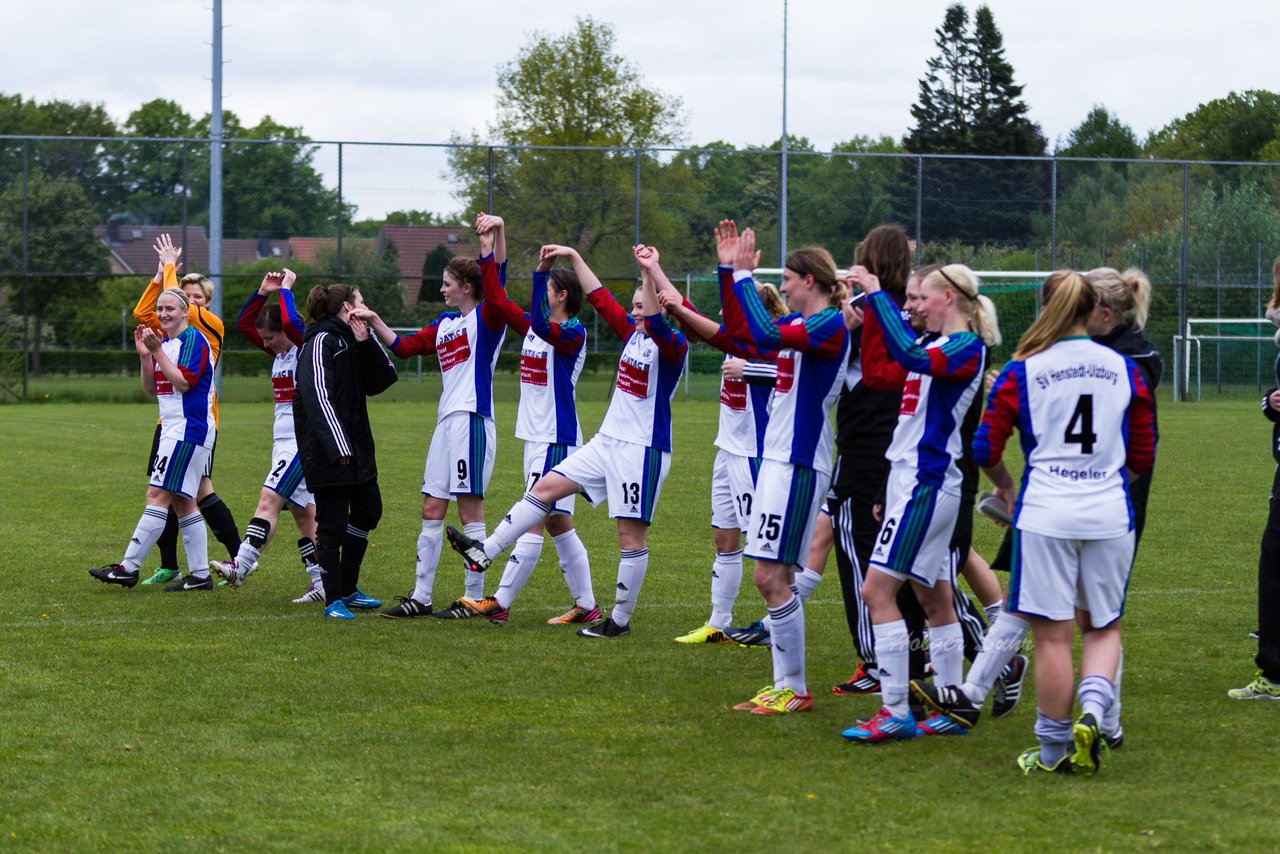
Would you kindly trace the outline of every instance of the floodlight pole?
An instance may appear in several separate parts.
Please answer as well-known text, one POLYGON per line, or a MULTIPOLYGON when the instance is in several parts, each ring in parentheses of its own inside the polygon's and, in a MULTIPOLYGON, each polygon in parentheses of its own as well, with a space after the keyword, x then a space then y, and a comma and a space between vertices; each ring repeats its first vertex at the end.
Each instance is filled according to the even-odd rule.
MULTIPOLYGON (((218 317, 222 316, 223 171, 222 150, 223 123, 222 98, 222 0, 213 0, 212 79, 212 95, 210 137, 209 263, 209 275, 214 285, 214 292, 209 306, 211 313, 218 317)), ((216 369, 215 383, 221 391, 222 364, 220 359, 216 369)))
POLYGON ((787 254, 787 229, 788 189, 787 185, 788 171, 787 99, 788 0, 783 0, 783 56, 782 79, 782 128, 780 162, 779 215, 779 265, 784 264, 787 254))

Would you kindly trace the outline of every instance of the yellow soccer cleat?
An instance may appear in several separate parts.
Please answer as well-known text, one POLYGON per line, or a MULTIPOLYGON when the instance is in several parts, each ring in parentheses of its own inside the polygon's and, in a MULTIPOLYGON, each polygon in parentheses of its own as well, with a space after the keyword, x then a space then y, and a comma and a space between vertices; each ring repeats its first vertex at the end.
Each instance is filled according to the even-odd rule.
POLYGON ((731 643, 730 638, 720 629, 714 627, 709 624, 706 624, 680 637, 675 638, 675 642, 681 644, 712 644, 731 643))
POLYGON ((755 715, 785 714, 812 711, 813 706, 811 696, 807 694, 801 695, 788 688, 783 688, 772 692, 764 702, 751 711, 755 715))
POLYGON ((738 704, 732 707, 734 711, 752 712, 758 707, 763 705, 773 693, 775 689, 771 683, 760 690, 755 696, 748 700, 738 704))

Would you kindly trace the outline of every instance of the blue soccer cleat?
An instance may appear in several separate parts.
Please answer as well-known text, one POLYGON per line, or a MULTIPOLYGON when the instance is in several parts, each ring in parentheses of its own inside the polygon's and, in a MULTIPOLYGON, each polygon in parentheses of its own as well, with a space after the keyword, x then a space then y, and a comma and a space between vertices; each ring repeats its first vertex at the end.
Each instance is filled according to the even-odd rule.
POLYGON ((361 610, 370 610, 382 607, 382 602, 363 593, 357 588, 354 593, 342 600, 348 609, 361 610))
POLYGON ((355 619, 355 615, 351 613, 344 601, 345 600, 336 600, 325 608, 324 616, 327 618, 350 620, 355 619))

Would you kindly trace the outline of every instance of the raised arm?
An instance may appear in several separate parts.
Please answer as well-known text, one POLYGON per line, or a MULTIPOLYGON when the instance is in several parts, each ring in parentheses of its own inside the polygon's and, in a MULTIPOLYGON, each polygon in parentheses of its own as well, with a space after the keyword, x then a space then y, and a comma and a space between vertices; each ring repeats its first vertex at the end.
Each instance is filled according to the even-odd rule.
POLYGON ((178 287, 176 274, 178 261, 181 254, 181 248, 174 245, 168 234, 161 234, 153 246, 158 256, 158 265, 157 272, 149 282, 134 309, 133 314, 136 322, 153 330, 158 334, 164 335, 154 312, 155 303, 162 290, 178 287))
POLYGON ((505 324, 522 336, 529 330, 529 318, 509 297, 500 280, 494 245, 498 227, 492 227, 483 231, 479 230, 491 221, 496 220, 500 223, 502 219, 481 214, 477 219, 477 232, 480 238, 481 254, 479 261, 482 283, 481 318, 489 328, 496 331, 505 324))
POLYGON ((984 344, 975 336, 966 333, 952 337, 940 346, 927 348, 917 343, 914 332, 902 317, 898 307, 887 294, 879 290, 870 291, 866 301, 883 331, 883 339, 890 356, 909 371, 930 375, 946 382, 967 382, 982 369, 984 344))
POLYGON ((244 337, 257 347, 270 355, 275 355, 264 343, 262 338, 256 327, 256 322, 262 310, 268 304, 270 293, 280 291, 284 273, 268 272, 264 277, 257 290, 251 294, 236 319, 236 327, 244 337))
MULTIPOLYGON (((646 266, 642 265, 641 299, 648 335, 657 344, 660 358, 668 364, 683 364, 688 348, 687 338, 669 324, 659 304, 654 277, 646 266)), ((652 262, 654 269, 658 264, 658 251, 652 247, 638 246, 634 249, 638 261, 641 254, 645 254, 652 262)))
POLYGON ((538 268, 533 274, 530 318, 530 327, 537 336, 548 343, 559 353, 575 357, 587 341, 584 325, 575 317, 567 319, 564 323, 552 321, 547 292, 550 263, 540 262, 538 268))
POLYGON ((281 314, 283 331, 287 338, 296 346, 301 346, 304 340, 305 325, 296 307, 296 303, 292 288, 296 280, 296 274, 288 268, 282 268, 283 275, 279 297, 279 305, 281 314))

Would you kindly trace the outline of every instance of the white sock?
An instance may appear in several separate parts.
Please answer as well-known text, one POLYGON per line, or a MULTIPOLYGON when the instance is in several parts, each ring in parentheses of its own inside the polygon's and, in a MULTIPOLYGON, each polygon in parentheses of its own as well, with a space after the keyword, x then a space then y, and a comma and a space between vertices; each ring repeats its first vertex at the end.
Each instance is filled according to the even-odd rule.
POLYGON ((823 578, 823 575, 807 567, 801 567, 795 574, 794 586, 798 593, 802 602, 806 603, 823 578))
POLYGON ((260 550, 254 547, 246 540, 241 542, 236 558, 237 568, 243 573, 256 566, 260 558, 260 550))
POLYGON ((1004 600, 1002 599, 998 601, 983 607, 984 614, 986 618, 988 626, 992 626, 1003 610, 1004 600))
POLYGON ((939 685, 957 685, 963 680, 963 632, 959 622, 946 625, 927 628, 929 644, 930 659, 933 668, 935 683, 939 685))
POLYGON ((1107 709, 1104 718, 1100 719, 1102 731, 1109 735, 1114 736, 1120 729, 1121 700, 1120 696, 1124 661, 1123 646, 1121 649, 1114 682, 1113 700, 1107 709))
POLYGON ((527 533, 518 538, 514 548, 511 552, 494 596, 502 608, 509 608, 513 603, 531 576, 538 562, 543 544, 543 536, 527 533))
POLYGON ((524 497, 513 505, 504 518, 495 528, 492 534, 483 543, 485 554, 491 559, 495 558, 515 543, 519 536, 529 531, 550 513, 551 507, 527 492, 524 497))
POLYGON ((712 567, 711 584, 711 616, 708 623, 715 628, 724 629, 731 625, 733 607, 739 593, 743 571, 743 549, 728 553, 717 553, 712 567))
POLYGON ((1113 684, 1103 676, 1095 674, 1083 677, 1079 684, 1077 693, 1081 714, 1089 714, 1093 715, 1095 722, 1101 723, 1105 718, 1108 708, 1114 704, 1115 688, 1113 684))
POLYGON ((621 551, 618 569, 615 602, 611 615, 613 622, 619 626, 627 626, 635 608, 637 600, 647 569, 649 552, 646 548, 637 550, 625 550, 621 551))
MULTIPOLYGON (((472 572, 464 569, 464 584, 465 596, 473 601, 483 598, 485 573, 472 572)), ((465 524, 462 531, 469 537, 476 540, 484 540, 486 535, 486 527, 484 522, 465 524)))
POLYGON ((892 622, 873 625, 875 656, 878 667, 878 674, 881 684, 882 703, 896 718, 909 714, 908 695, 909 671, 909 636, 905 620, 900 619, 892 622))
POLYGON ((575 528, 552 538, 566 583, 570 593, 577 605, 589 610, 595 607, 596 601, 593 592, 589 556, 575 528))
POLYGON ((189 574, 198 579, 209 578, 209 571, 207 551, 208 536, 202 515, 197 511, 187 516, 179 518, 179 527, 187 560, 189 574))
POLYGON ((443 520, 422 520, 422 529, 417 542, 417 557, 415 569, 415 586, 411 598, 423 605, 431 605, 434 580, 441 553, 443 541, 443 520))
POLYGON ((980 707, 1007 664, 1020 651, 1030 626, 1024 619, 1003 610, 985 636, 982 649, 971 665, 967 678, 961 689, 974 705, 980 707))
POLYGON ((123 555, 121 563, 130 572, 138 572, 142 563, 163 532, 167 518, 167 508, 146 505, 123 555))
POLYGON ((808 695, 805 662, 805 631, 803 599, 793 594, 786 602, 775 608, 767 609, 772 624, 771 635, 775 688, 789 688, 797 694, 808 695))

